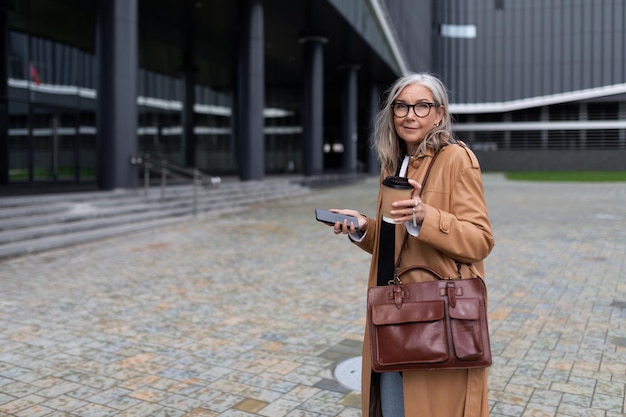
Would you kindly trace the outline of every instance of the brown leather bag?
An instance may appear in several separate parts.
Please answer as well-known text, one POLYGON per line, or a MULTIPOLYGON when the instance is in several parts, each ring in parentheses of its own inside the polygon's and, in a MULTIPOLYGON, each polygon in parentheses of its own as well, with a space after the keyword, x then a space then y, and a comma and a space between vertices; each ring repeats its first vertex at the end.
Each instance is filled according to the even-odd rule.
POLYGON ((435 271, 425 266, 413 266, 397 272, 392 285, 372 287, 368 289, 368 302, 367 309, 372 361, 372 369, 377 372, 444 369, 459 369, 488 367, 492 363, 485 298, 486 292, 484 281, 479 277, 473 278, 443 278, 435 271), (412 269, 421 269, 430 273, 437 279, 433 281, 402 284, 400 276, 412 269))

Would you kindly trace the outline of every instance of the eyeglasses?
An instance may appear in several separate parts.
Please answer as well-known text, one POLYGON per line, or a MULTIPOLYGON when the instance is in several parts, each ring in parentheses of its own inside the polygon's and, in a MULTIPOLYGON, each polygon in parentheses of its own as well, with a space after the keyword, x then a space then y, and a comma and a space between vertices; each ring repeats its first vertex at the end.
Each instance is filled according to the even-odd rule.
POLYGON ((410 108, 412 108, 415 115, 420 118, 428 117, 432 107, 440 107, 441 104, 434 102, 420 102, 412 105, 404 103, 398 102, 393 102, 391 105, 392 110, 394 115, 399 118, 407 117, 410 108))

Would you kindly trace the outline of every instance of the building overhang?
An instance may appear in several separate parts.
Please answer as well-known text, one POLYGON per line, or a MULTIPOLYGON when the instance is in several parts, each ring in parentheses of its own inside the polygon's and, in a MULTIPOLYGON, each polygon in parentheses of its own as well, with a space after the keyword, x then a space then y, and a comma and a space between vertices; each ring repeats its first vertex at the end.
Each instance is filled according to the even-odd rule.
POLYGON ((556 94, 501 102, 481 103, 450 103, 450 114, 470 114, 501 113, 545 106, 590 100, 600 100, 604 101, 609 97, 622 94, 626 94, 626 83, 617 84, 556 94))

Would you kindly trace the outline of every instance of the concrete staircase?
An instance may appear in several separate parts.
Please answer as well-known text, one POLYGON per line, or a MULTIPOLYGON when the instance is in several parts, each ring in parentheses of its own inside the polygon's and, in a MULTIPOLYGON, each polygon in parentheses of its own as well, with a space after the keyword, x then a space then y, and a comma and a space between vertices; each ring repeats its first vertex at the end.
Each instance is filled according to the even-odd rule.
MULTIPOLYGON (((191 185, 166 186, 163 196, 160 187, 152 187, 147 194, 142 190, 93 191, 57 194, 4 197, 0 198, 0 259, 24 255, 169 225, 194 217, 194 191, 191 185)), ((217 213, 239 209, 253 203, 300 195, 310 191, 310 185, 286 178, 244 182, 237 181, 223 182, 218 187, 201 187, 197 188, 196 213, 217 213)))

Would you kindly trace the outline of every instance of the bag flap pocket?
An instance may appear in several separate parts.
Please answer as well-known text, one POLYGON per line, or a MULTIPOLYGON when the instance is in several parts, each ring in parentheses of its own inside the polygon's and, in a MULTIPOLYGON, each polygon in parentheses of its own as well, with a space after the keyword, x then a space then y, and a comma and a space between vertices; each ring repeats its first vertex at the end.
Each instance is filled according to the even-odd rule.
POLYGON ((413 302, 406 302, 402 304, 401 308, 397 308, 395 304, 372 305, 371 320, 374 325, 379 325, 396 324, 414 322, 426 322, 440 320, 444 319, 444 303, 442 299, 441 301, 413 302))
POLYGON ((478 320, 480 316, 480 300, 476 298, 468 299, 463 299, 457 298, 455 308, 449 308, 449 313, 450 317, 454 319, 467 320, 478 320))

